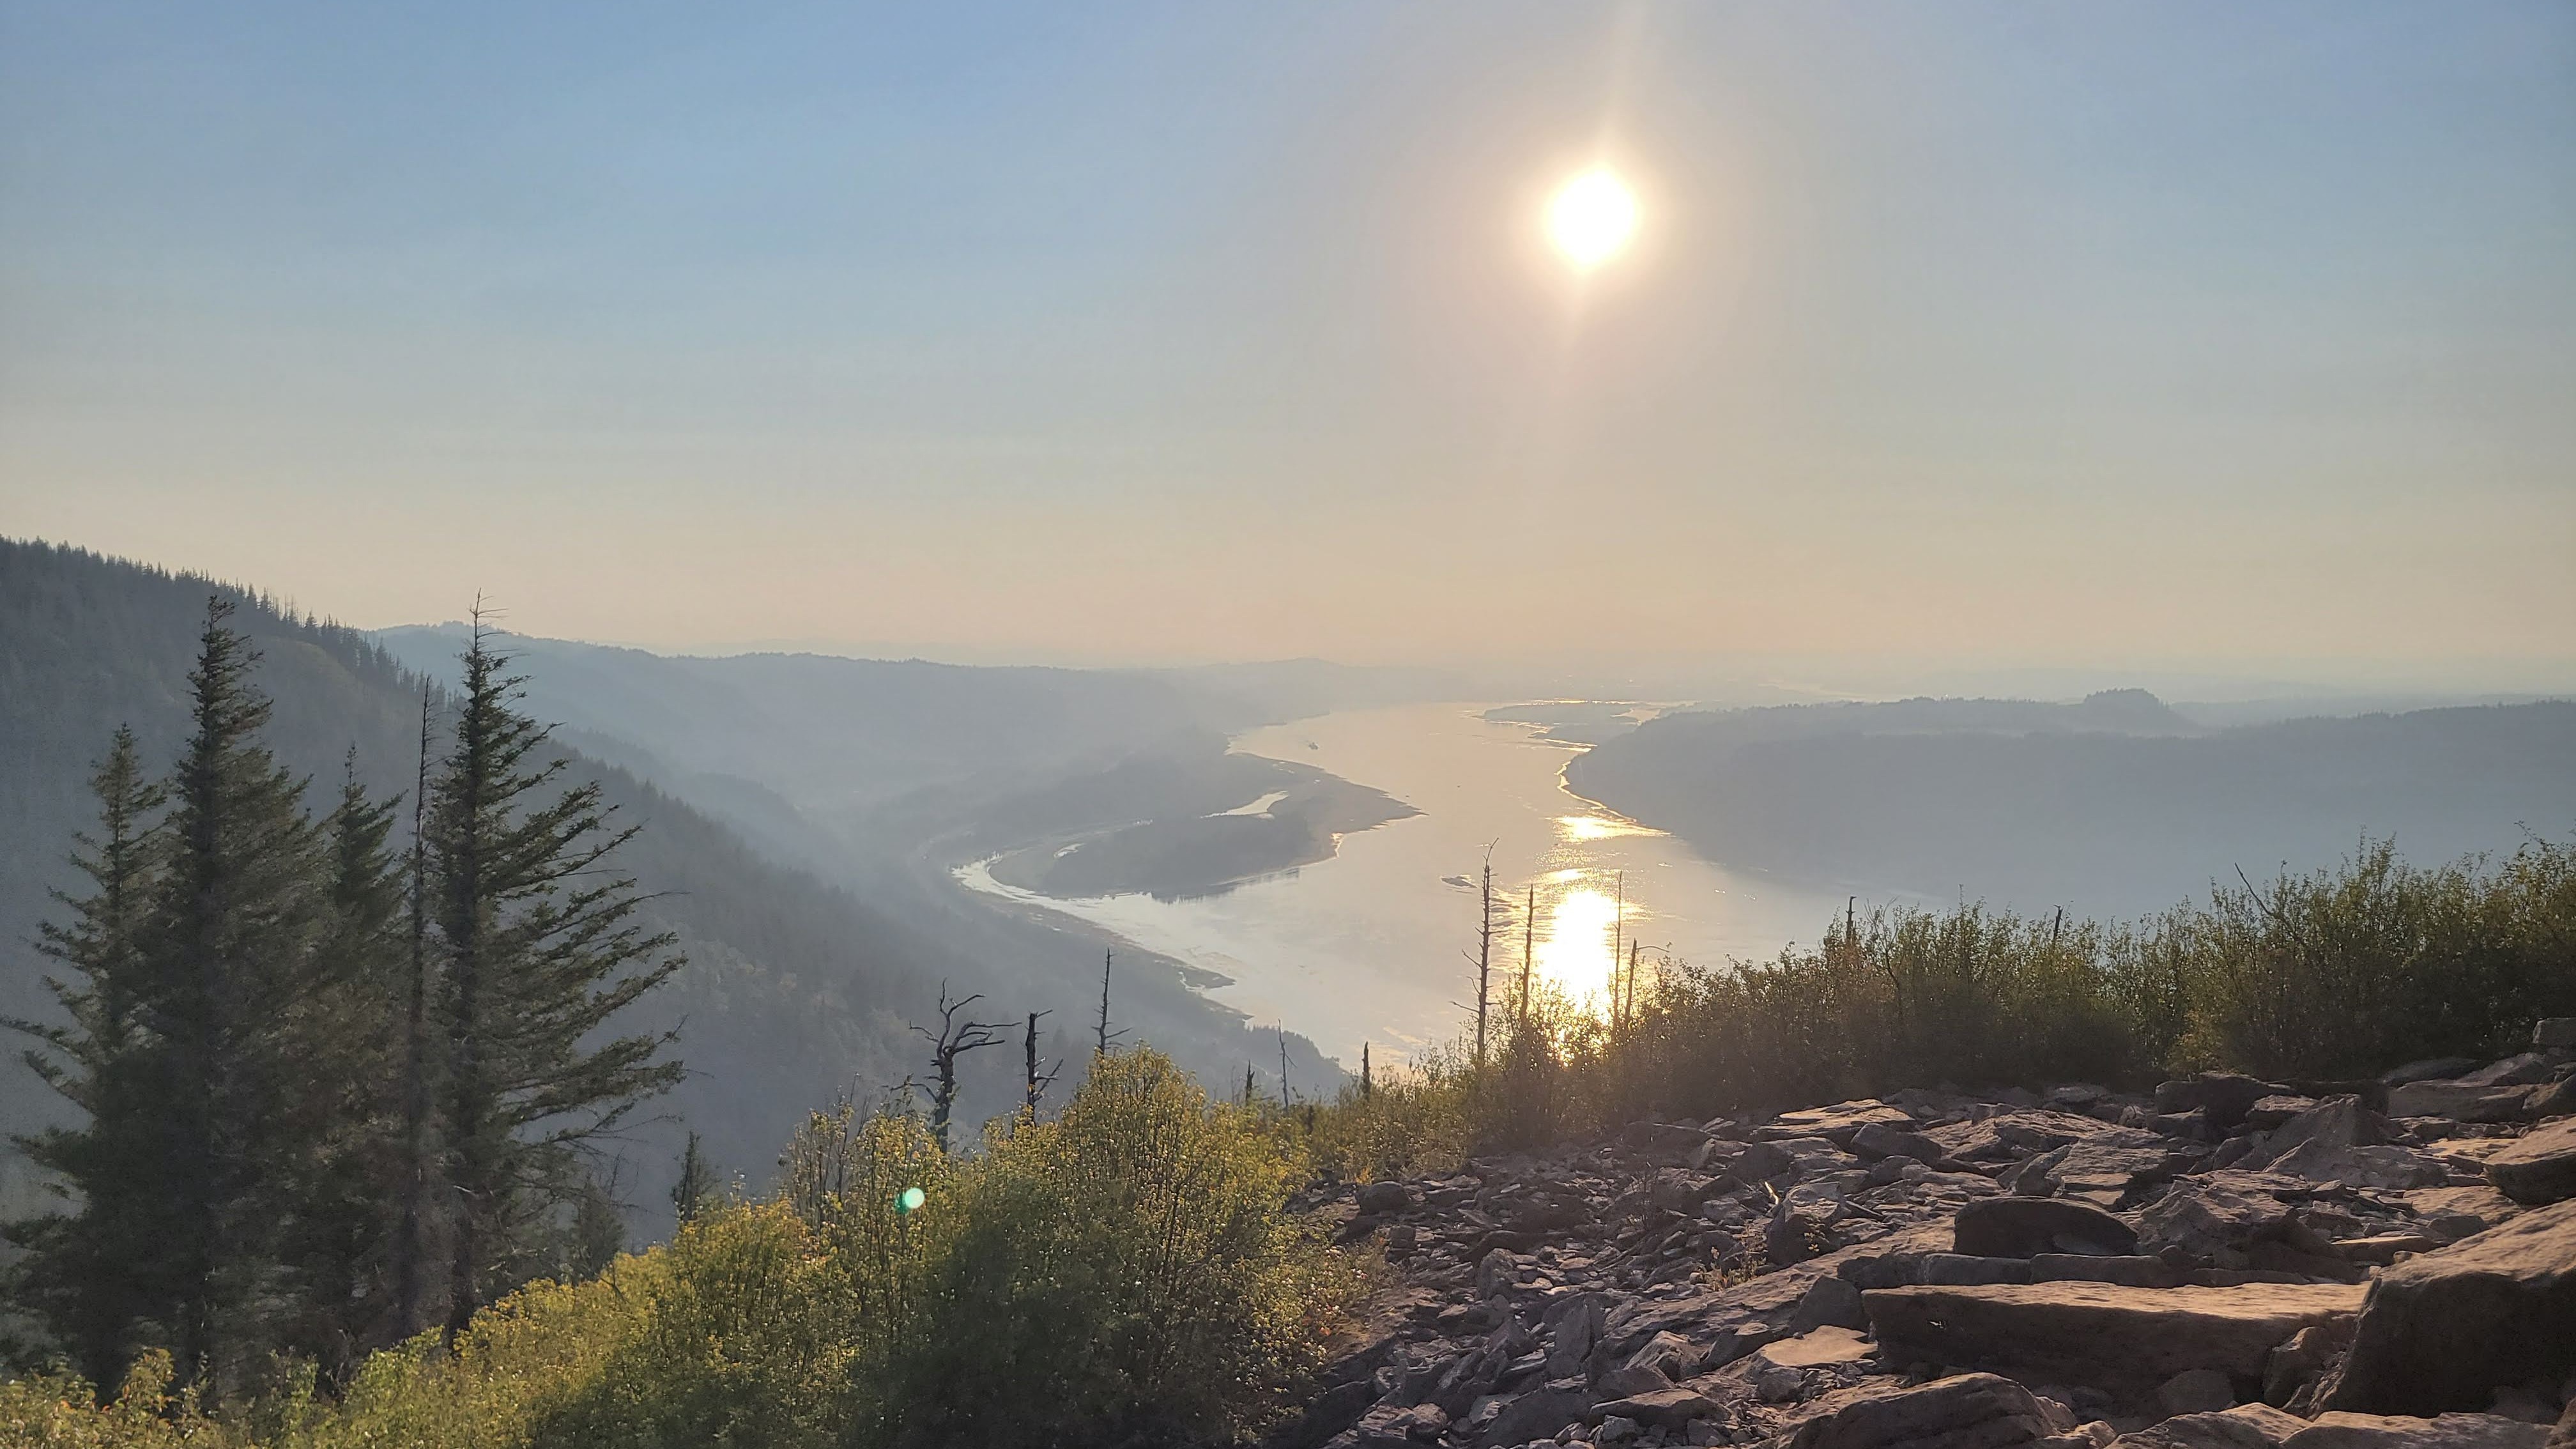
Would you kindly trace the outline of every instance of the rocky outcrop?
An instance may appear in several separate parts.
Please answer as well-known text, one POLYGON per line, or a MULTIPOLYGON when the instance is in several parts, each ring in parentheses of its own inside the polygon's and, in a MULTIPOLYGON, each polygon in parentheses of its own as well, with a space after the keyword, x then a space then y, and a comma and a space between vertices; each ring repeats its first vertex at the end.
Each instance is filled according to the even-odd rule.
POLYGON ((2489 1414, 2445 1414, 2432 1419, 2329 1412, 2283 1442, 2285 1449, 2546 1449, 2549 1427, 2489 1414))
POLYGON ((2359 1313, 2365 1290, 2337 1284, 2256 1284, 2225 1288, 2138 1289, 2085 1282, 2042 1285, 1896 1288, 1871 1292, 1865 1301, 1883 1356, 1897 1363, 1976 1366, 2097 1388, 2123 1398, 2148 1395, 2174 1376, 2193 1370, 2212 1370, 2248 1384, 2259 1384, 2269 1353, 2302 1329, 2359 1313))
POLYGON ((1829 1411, 1808 1419, 1787 1438, 1784 1449, 2001 1449, 2033 1442, 2073 1426, 2071 1415, 2050 1413, 2029 1390, 2012 1380, 1988 1374, 1967 1374, 1912 1388, 1883 1389, 1859 1394, 1829 1411))
POLYGON ((2576 1134, 2566 1122, 2524 1127, 2550 1094, 2576 1095, 2576 1049, 2545 1042, 2503 1063, 2416 1063, 2379 1083, 2279 1083, 2219 1073, 2168 1084, 2151 1099, 2075 1083, 2045 1092, 1905 1092, 1748 1120, 1639 1121, 1602 1141, 1467 1162, 1458 1172, 1311 1193, 1319 1224, 1341 1241, 1379 1245, 1395 1276, 1301 1418, 1274 1435, 1269 1449, 1519 1449, 1535 1445, 2042 1445, 2049 1449, 2238 1449, 2291 1444, 2529 1443, 2576 1389, 2576 1319, 2566 1318, 2575 1196, 2555 1184, 2576 1134))
POLYGON ((2321 1398, 2328 1409, 2422 1415, 2487 1408, 2497 1387, 2565 1377, 2576 1364, 2576 1200, 2533 1211, 2445 1249, 2409 1259, 2386 1270, 2369 1290, 2350 1353, 2321 1398))
POLYGON ((2485 1159, 2485 1178, 2502 1193, 2520 1203, 2542 1206, 2576 1196, 2576 1116, 2540 1126, 2529 1134, 2485 1159))
POLYGON ((2119 1437, 2115 1443, 2128 1449, 2275 1449, 2309 1426, 2309 1421, 2264 1404, 2249 1404, 2218 1411, 2181 1414, 2149 1428, 2119 1437))

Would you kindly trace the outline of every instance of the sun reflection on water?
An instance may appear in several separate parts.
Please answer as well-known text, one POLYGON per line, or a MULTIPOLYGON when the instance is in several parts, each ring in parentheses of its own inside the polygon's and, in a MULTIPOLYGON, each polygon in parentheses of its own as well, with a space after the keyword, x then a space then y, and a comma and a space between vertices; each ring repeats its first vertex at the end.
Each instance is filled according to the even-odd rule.
POLYGON ((1555 821, 1561 840, 1577 843, 1624 837, 1659 835, 1663 833, 1627 820, 1596 814, 1558 816, 1555 821))
POLYGON ((1534 953, 1537 977, 1569 1000, 1598 1009, 1607 1001, 1614 956, 1613 932, 1622 912, 1618 899, 1612 892, 1584 885, 1566 891, 1541 903, 1544 934, 1538 939, 1534 953))

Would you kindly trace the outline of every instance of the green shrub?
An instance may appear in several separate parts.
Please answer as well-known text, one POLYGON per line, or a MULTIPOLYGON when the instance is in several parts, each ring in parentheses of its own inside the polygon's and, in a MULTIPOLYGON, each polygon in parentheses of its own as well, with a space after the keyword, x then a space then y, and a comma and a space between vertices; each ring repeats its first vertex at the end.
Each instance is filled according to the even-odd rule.
POLYGON ((847 1413, 859 1347, 851 1330, 855 1305, 846 1265, 836 1260, 827 1242, 786 1203, 772 1202, 700 1214, 658 1258, 659 1271, 641 1284, 641 1324, 573 1395, 546 1414, 533 1442, 570 1449, 681 1449, 797 1449, 831 1444, 847 1413))
POLYGON ((1250 1434, 1283 1412, 1359 1285, 1350 1270, 1280 1209, 1305 1168, 1249 1110, 1211 1104, 1197 1084, 1160 1054, 1142 1051, 1095 1060, 1090 1077, 1055 1123, 1021 1123, 989 1140, 986 1156, 966 1168, 914 1331, 894 1354, 893 1394, 868 1439, 886 1445, 1071 1445, 1230 1439, 1250 1434))

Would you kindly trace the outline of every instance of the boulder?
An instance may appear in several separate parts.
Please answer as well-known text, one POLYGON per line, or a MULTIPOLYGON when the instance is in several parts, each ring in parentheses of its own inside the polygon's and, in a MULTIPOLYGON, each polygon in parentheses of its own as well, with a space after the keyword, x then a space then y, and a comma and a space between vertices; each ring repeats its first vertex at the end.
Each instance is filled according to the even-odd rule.
POLYGON ((2136 1230, 2114 1214, 2084 1203, 2050 1198, 1996 1197, 1968 1204, 1959 1211, 1954 1226, 1956 1252, 1983 1257, 2029 1258, 2046 1252, 2110 1256, 2134 1253, 2139 1238, 2136 1230))
POLYGON ((1554 1438, 1561 1429, 1583 1421, 1590 1406, 1589 1397, 1581 1391, 1549 1385, 1513 1397, 1486 1423, 1478 1442, 1491 1449, 1554 1438))
POLYGON ((2349 1347, 2353 1335, 2354 1321, 2346 1320, 2307 1327, 2273 1351, 2267 1360, 2262 1387, 2263 1400, 2271 1405, 2288 1406, 2313 1384, 2349 1347))
POLYGON ((2390 1139, 2385 1119, 2367 1109, 2356 1094, 2326 1098, 2293 1115, 2271 1131, 2266 1143, 2266 1159, 2282 1157, 2303 1144, 2317 1143, 2344 1148, 2385 1143, 2390 1139))
POLYGON ((1838 1276, 1827 1276, 1818 1278, 1800 1299, 1788 1318, 1791 1333, 1802 1333, 1825 1326, 1852 1328, 1865 1327, 1867 1322, 1860 1287, 1838 1276))
POLYGON ((1358 1421, 1353 1430, 1357 1444, 1367 1449, 1397 1449, 1414 1441, 1436 1439, 1450 1424, 1450 1416, 1436 1405, 1426 1403, 1403 1407, 1381 1404, 1368 1410, 1358 1421))
POLYGON ((1698 1390, 1677 1386, 1668 1386, 1601 1404, 1589 1410, 1589 1417, 1596 1423, 1611 1417, 1627 1418, 1640 1425, 1680 1429, 1693 1419, 1715 1417, 1723 1407, 1698 1390))
POLYGON ((1925 1362, 1990 1367, 2048 1381, 2093 1387, 2123 1398, 2143 1397, 2178 1373, 2206 1367, 2248 1383, 2258 1383, 2271 1350, 2306 1326, 2353 1315, 2360 1310, 2364 1289, 2340 1284, 2252 1284, 2234 1287, 2149 1289, 2075 1282, 2022 1285, 1901 1287, 1868 1292, 1863 1297, 1885 1361, 1893 1365, 1925 1362))
POLYGON ((2349 1146, 2309 1140, 2270 1161, 2267 1171, 2315 1182, 2391 1191, 2440 1185, 2449 1180, 2449 1170, 2436 1158, 2401 1147, 2384 1145, 2349 1146))
POLYGON ((1604 1323, 1608 1306, 1608 1295, 1593 1293, 1561 1299, 1549 1309, 1554 1321, 1548 1347, 1546 1371, 1553 1378, 1568 1377, 1582 1372, 1604 1323))
POLYGON ((2499 1191, 2518 1202, 2538 1206, 2576 1197, 2576 1118, 2566 1118, 2539 1127, 2485 1160, 2486 1179, 2499 1191))
POLYGON ((2432 1418, 2385 1416, 2336 1411, 2322 1414, 2309 1426, 2287 1440, 2283 1449, 2544 1449, 2550 1433, 2549 1427, 2484 1413, 2445 1414, 2432 1418))
POLYGON ((1687 1213, 1694 1212, 1715 1188, 1715 1179, 1698 1173, 1679 1169, 1667 1168, 1656 1171, 1649 1182, 1648 1197, 1650 1205, 1661 1210, 1687 1213))
POLYGON ((1999 1449, 2031 1443, 2073 1425, 2055 1422, 2029 1390, 2010 1380, 1982 1372, 1943 1379, 1919 1387, 1894 1389, 1860 1395, 1801 1424, 1785 1441, 1785 1449, 1999 1449))
POLYGON ((1356 1197, 1358 1210, 1364 1214, 1380 1215, 1402 1211, 1413 1203, 1413 1194, 1403 1183, 1389 1181, 1365 1183, 1358 1189, 1356 1197))
POLYGON ((1864 1123, 1854 1136, 1849 1148, 1866 1161, 1899 1156, 1926 1163, 1944 1160, 1948 1156, 1942 1144, 1928 1135, 1882 1121, 1864 1123))
POLYGON ((2212 1127, 2224 1132, 2241 1125, 2255 1104, 2267 1096, 2297 1095, 2285 1087, 2234 1073, 2204 1072, 2191 1079, 2165 1082, 2156 1087, 2154 1099, 2158 1113, 2202 1111, 2212 1127))
POLYGON ((2191 1414, 2220 1412, 2236 1405, 2237 1398, 2228 1375, 2218 1370, 2202 1368, 2183 1371, 2159 1386, 2155 1394, 2155 1403, 2161 1412, 2169 1417, 2191 1414))
POLYGON ((2060 1194, 2080 1196, 2107 1206, 2117 1202, 2134 1189, 2165 1181, 2188 1171, 2206 1155, 2206 1148, 2183 1145, 2151 1132, 2119 1128, 2067 1145, 2045 1172, 2060 1194))
POLYGON ((2267 1096, 2257 1101, 2248 1112, 2244 1125, 2258 1131, 2271 1132, 2318 1105, 2315 1098, 2299 1095, 2267 1096))
POLYGON ((1623 1367, 1656 1373, 1668 1381, 1677 1381, 1697 1371, 1706 1357, 1706 1351, 1682 1337, 1668 1331, 1658 1331, 1644 1344, 1630 1352, 1623 1367))
POLYGON ((2422 1189, 2404 1193, 2401 1200, 2417 1215, 2423 1232, 2449 1243, 2498 1225, 2525 1210, 2489 1185, 2422 1189))
POLYGON ((1909 1131, 1918 1125, 1915 1119, 1903 1110, 1872 1098, 1784 1113, 1755 1134, 1769 1140, 1803 1137, 1823 1137, 1838 1147, 1850 1148, 1861 1129, 1874 1124, 1909 1131))
POLYGON ((1772 1142, 1745 1143, 1744 1149, 1725 1167, 1725 1176, 1749 1185, 1767 1181, 1789 1171, 1795 1162, 1788 1152, 1772 1142))
POLYGON ((2453 1057, 2449 1058, 2425 1059, 2407 1063, 2383 1073, 2379 1079, 2385 1086, 2393 1088, 2423 1081, 2449 1080, 2475 1068, 2478 1063, 2472 1058, 2453 1057))
POLYGON ((2463 1085, 2488 1087, 2538 1084, 2549 1081, 2560 1058, 2555 1053, 2529 1052, 2498 1061, 2479 1069, 2462 1074, 2454 1079, 2463 1085))
POLYGON ((2173 1248, 2203 1260, 2239 1255, 2257 1240, 2279 1237, 2291 1220, 2291 1207, 2240 1174, 2214 1174, 2174 1184, 2163 1197, 2140 1212, 2140 1247, 2150 1251, 2173 1248))
POLYGON ((2502 1122, 2520 1119, 2533 1089, 2528 1086, 2496 1086, 2474 1085, 2458 1081, 2428 1080, 2391 1088, 2388 1110, 2391 1117, 2443 1117, 2465 1122, 2502 1122))
POLYGON ((1758 1357, 1770 1364, 1796 1369, 1862 1361, 1872 1356, 1876 1350, 1854 1328, 1827 1326, 1796 1337, 1777 1340, 1764 1345, 1756 1351, 1758 1357))
POLYGON ((2172 1417, 2152 1427, 2120 1437, 2115 1444, 2133 1449, 2276 1449, 2294 1435, 2309 1427, 2308 1421, 2264 1404, 2247 1404, 2216 1412, 2201 1412, 2172 1417))
POLYGON ((2576 1047, 2576 1017, 2541 1018, 2535 1023, 2532 1039, 2533 1045, 2538 1048, 2563 1050, 2576 1047))
POLYGON ((2387 1268, 2369 1290, 2349 1355, 2319 1397, 2324 1408, 2368 1413, 2429 1414, 2486 1408, 2495 1388, 2545 1376, 2555 1382, 2576 1365, 2576 1199, 2537 1209, 2441 1250, 2387 1268))
POLYGON ((2570 1076, 2547 1086, 2533 1088, 2524 1098, 2523 1115, 2532 1120, 2576 1114, 2576 1076, 2570 1076))

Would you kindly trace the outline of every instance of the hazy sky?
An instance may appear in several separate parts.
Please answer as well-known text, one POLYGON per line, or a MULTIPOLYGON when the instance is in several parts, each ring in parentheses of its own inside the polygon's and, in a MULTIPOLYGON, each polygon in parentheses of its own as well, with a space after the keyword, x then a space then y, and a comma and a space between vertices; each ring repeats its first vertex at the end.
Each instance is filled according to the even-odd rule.
POLYGON ((482 589, 526 632, 694 647, 793 639, 988 657, 1417 659, 1648 652, 2432 667, 2576 676, 2576 5, 2538 4, 1378 4, 979 6, 157 4, 0 0, 0 528, 250 580, 364 626, 453 617, 482 589), (1545 245, 1540 214, 1557 182, 1600 161, 1640 193, 1640 245, 1581 285, 1545 245))

